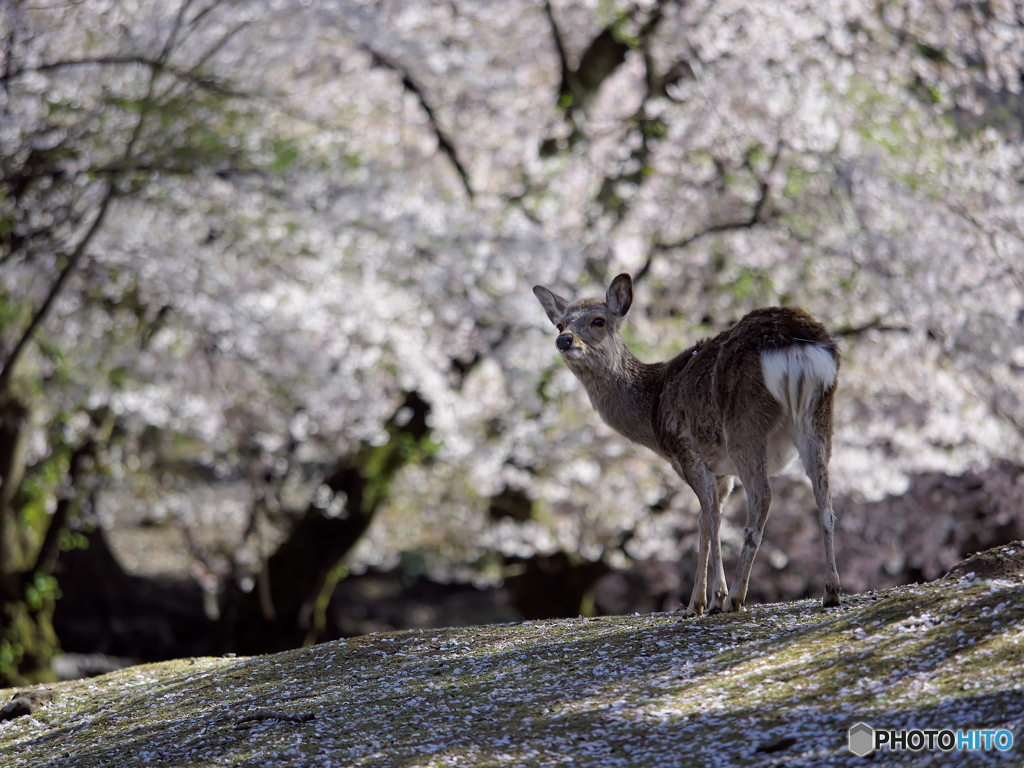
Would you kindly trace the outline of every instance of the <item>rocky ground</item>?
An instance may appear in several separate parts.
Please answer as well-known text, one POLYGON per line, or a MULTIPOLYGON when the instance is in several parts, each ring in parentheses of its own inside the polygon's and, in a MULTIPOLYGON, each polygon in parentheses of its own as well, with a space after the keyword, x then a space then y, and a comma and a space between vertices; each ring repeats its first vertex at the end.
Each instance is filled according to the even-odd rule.
MULTIPOLYGON (((98 678, 57 684, 32 713, 0 722, 0 766, 83 768, 90 766, 494 766, 859 765, 873 758, 908 765, 1011 765, 1024 760, 1024 545, 1018 543, 971 559, 941 581, 849 596, 841 608, 824 611, 813 601, 753 606, 743 613, 689 618, 664 613, 374 634, 264 657, 187 659, 126 669, 98 678), (848 729, 860 721, 878 729, 1008 731, 1008 749, 881 751, 865 759, 848 750, 848 729)), ((5 702, 17 692, 0 691, 5 702)))

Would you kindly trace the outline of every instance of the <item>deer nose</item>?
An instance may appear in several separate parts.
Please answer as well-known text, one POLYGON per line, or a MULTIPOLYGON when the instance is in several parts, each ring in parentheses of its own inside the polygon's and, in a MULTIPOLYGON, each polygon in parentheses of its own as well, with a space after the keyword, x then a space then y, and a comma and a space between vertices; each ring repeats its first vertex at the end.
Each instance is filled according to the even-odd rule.
POLYGON ((566 351, 572 347, 574 338, 571 333, 563 333, 558 336, 556 340, 556 347, 561 351, 566 351))

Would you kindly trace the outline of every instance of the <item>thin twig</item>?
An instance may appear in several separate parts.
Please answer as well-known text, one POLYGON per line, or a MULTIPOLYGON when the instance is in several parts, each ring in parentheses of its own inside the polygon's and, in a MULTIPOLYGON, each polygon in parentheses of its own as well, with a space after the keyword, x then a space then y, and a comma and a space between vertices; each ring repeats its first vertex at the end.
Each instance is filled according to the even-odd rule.
POLYGON ((238 719, 238 724, 256 721, 269 720, 277 720, 301 723, 310 721, 316 718, 315 714, 310 712, 292 713, 287 713, 282 711, 269 709, 261 709, 254 712, 243 716, 238 719))

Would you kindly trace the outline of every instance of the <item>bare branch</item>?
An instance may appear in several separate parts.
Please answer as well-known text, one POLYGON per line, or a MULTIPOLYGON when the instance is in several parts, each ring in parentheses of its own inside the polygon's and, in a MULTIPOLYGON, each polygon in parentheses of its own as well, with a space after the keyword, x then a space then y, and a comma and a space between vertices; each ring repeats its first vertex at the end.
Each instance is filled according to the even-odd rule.
MULTIPOLYGON (((71 276, 75 271, 91 241, 102 225, 116 192, 118 177, 114 176, 108 182, 94 218, 88 229, 71 253, 67 255, 66 262, 43 302, 32 318, 0 370, 0 395, 8 391, 13 375, 14 369, 38 328, 46 319, 71 276)), ((179 12, 178 22, 157 62, 158 66, 151 67, 147 91, 144 102, 148 102, 154 95, 158 73, 163 65, 163 61, 170 52, 171 42, 176 35, 182 18, 192 0, 185 0, 179 12)), ((148 110, 143 108, 122 154, 126 161, 132 157, 148 116, 148 110)))
POLYGON ((206 7, 197 12, 188 22, 188 26, 190 30, 195 30, 199 23, 203 19, 221 5, 222 5, 222 0, 215 0, 206 7))
MULTIPOLYGON (((0 74, 0 84, 5 92, 8 92, 8 81, 13 74, 12 64, 16 42, 20 31, 22 19, 22 5, 20 0, 16 0, 7 8, 12 17, 7 38, 4 45, 3 70, 0 74)), ((2 114, 6 114, 8 110, 9 98, 4 100, 2 114)))
POLYGON ((114 182, 109 182, 100 203, 98 211, 89 228, 80 240, 73 251, 67 256, 65 264, 40 307, 35 313, 5 362, 0 372, 0 394, 8 390, 15 366, 40 325, 44 322, 69 279, 76 269, 83 254, 102 224, 114 194, 114 182))
POLYGON ((767 179, 776 166, 782 152, 781 147, 773 154, 768 173, 758 183, 759 195, 751 209, 750 215, 740 220, 712 224, 685 237, 678 241, 671 243, 665 243, 659 240, 652 244, 645 262, 633 277, 634 282, 643 279, 650 270, 655 255, 666 251, 684 248, 696 241, 713 234, 751 229, 760 224, 764 223, 764 213, 766 204, 770 196, 770 185, 767 179))
POLYGON ((248 20, 239 23, 227 31, 217 40, 210 47, 188 71, 189 76, 197 77, 197 71, 215 55, 236 35, 251 24, 248 20))
MULTIPOLYGON (((104 66, 127 65, 144 66, 158 72, 165 72, 216 95, 236 97, 245 97, 251 95, 230 88, 227 84, 215 78, 200 74, 195 70, 215 52, 211 51, 194 67, 188 70, 179 69, 160 60, 138 55, 118 55, 89 57, 52 62, 11 72, 10 77, 15 77, 27 72, 43 72, 80 66, 104 66)), ((240 25, 229 34, 236 32, 245 25, 240 25)), ((226 38, 217 45, 227 43, 226 38)), ((225 38, 230 37, 226 33, 225 38)))
POLYGON ((43 542, 38 552, 34 564, 27 573, 48 575, 52 573, 59 556, 61 535, 79 504, 82 491, 79 487, 82 474, 88 471, 90 462, 95 459, 98 446, 94 439, 90 437, 75 449, 71 456, 67 473, 68 493, 60 498, 50 519, 43 542))
POLYGON ((574 74, 569 65, 568 58, 559 27, 554 15, 550 0, 545 0, 544 7, 551 29, 553 41, 560 65, 560 81, 559 100, 566 95, 571 95, 576 90, 573 86, 572 81, 574 74))
POLYGON ((403 87, 416 97, 421 107, 427 115, 430 126, 438 141, 439 147, 449 158, 459 176, 465 190, 469 198, 473 200, 474 194, 468 172, 459 159, 454 145, 441 128, 437 120, 434 110, 427 100, 422 90, 412 77, 408 71, 368 45, 362 45, 363 50, 370 54, 375 65, 388 69, 400 75, 403 87))
POLYGON ((856 338, 870 331, 902 333, 910 333, 912 329, 908 326, 902 326, 890 325, 883 322, 881 317, 875 317, 869 322, 855 326, 851 325, 836 327, 832 329, 833 335, 840 336, 846 338, 856 338))
POLYGON ((158 57, 157 61, 162 65, 168 60, 173 50, 178 38, 178 36, 185 22, 185 17, 194 0, 184 0, 179 7, 172 29, 158 57))
POLYGON ((288 722, 303 723, 315 719, 316 715, 310 712, 288 713, 279 710, 261 709, 252 713, 241 716, 238 720, 239 724, 256 721, 269 720, 278 720, 288 722))

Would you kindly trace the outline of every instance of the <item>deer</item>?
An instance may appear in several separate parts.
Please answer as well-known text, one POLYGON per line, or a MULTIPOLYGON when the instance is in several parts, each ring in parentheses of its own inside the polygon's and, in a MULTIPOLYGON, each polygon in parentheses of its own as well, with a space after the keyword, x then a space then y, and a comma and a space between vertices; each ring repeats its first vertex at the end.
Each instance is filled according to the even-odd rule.
POLYGON ((703 339, 666 362, 643 363, 633 355, 619 333, 633 302, 633 280, 625 272, 612 279, 604 299, 582 298, 570 301, 539 285, 532 289, 558 333, 554 343, 562 359, 581 384, 602 420, 623 436, 665 458, 696 495, 699 502, 697 571, 686 616, 743 611, 754 559, 762 540, 772 498, 769 477, 781 473, 798 456, 810 480, 820 520, 825 552, 824 609, 840 605, 840 584, 834 553, 835 516, 830 492, 828 468, 832 450, 833 404, 840 363, 839 346, 821 323, 800 307, 767 307, 753 310, 719 335, 703 339), (723 505, 733 491, 737 477, 746 491, 747 513, 736 578, 728 592, 722 559, 720 532, 723 505), (711 603, 706 603, 709 560, 711 569, 711 603))

